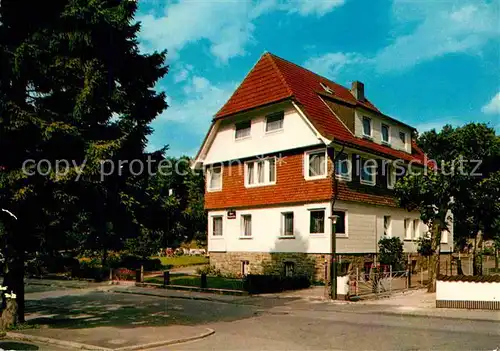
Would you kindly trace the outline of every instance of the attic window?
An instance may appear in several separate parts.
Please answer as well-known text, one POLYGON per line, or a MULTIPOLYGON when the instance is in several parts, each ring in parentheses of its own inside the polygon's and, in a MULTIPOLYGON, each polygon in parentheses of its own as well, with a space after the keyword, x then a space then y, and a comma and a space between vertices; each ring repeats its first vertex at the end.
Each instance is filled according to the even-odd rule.
POLYGON ((333 90, 331 88, 324 84, 320 82, 321 87, 328 93, 331 94, 333 94, 333 90))

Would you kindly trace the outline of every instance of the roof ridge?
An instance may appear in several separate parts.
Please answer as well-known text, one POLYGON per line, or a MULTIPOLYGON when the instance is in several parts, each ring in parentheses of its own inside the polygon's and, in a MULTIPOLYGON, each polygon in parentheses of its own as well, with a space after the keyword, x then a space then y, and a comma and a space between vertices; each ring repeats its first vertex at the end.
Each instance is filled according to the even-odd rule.
POLYGON ((334 81, 309 69, 305 67, 293 62, 279 56, 269 52, 267 54, 271 55, 273 57, 279 59, 295 66, 301 69, 309 72, 318 77, 342 87, 350 91, 350 89, 349 88, 334 81))
POLYGON ((274 60, 274 57, 280 58, 277 56, 276 56, 269 52, 267 52, 263 55, 266 56, 270 59, 273 66, 277 72, 280 78, 285 86, 287 90, 291 96, 294 96, 293 90, 290 87, 284 76, 278 66, 274 60))

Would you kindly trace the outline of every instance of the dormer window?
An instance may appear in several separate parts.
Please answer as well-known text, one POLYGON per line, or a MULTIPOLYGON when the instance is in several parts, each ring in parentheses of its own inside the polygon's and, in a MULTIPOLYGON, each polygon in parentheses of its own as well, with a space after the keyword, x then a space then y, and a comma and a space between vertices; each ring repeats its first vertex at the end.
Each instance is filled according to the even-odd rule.
POLYGON ((321 87, 326 91, 324 92, 330 93, 328 94, 332 94, 334 93, 332 89, 326 85, 320 82, 321 87))
POLYGON ((372 134, 372 132, 371 119, 367 117, 363 117, 363 135, 371 138, 372 134))
POLYGON ((271 114, 266 117, 266 124, 265 131, 266 133, 271 132, 279 131, 283 129, 284 116, 284 112, 282 111, 280 112, 271 114))
POLYGON ((406 133, 402 132, 400 132, 399 135, 399 137, 401 141, 405 146, 406 143, 406 133))
POLYGON ((382 142, 386 144, 389 144, 390 142, 390 127, 386 124, 382 124, 381 129, 382 142))
POLYGON ((238 140, 250 137, 251 133, 251 121, 243 121, 245 122, 240 122, 235 124, 235 139, 238 140))

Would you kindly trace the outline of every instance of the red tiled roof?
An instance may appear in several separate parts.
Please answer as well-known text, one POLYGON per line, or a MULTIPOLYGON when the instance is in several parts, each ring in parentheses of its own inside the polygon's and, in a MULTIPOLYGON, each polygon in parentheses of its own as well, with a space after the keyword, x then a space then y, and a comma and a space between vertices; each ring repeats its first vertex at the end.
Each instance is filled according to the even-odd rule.
POLYGON ((361 106, 376 113, 381 113, 369 100, 359 101, 351 94, 349 89, 288 61, 269 53, 265 53, 251 70, 237 89, 223 107, 215 114, 215 120, 254 108, 289 99, 294 99, 315 127, 324 137, 356 147, 366 148, 391 157, 403 159, 409 161, 414 160, 423 162, 424 153, 412 142, 413 155, 404 152, 392 149, 390 147, 378 144, 371 141, 354 136, 332 112, 322 100, 319 94, 322 90, 320 83, 325 84, 333 90, 333 96, 352 105, 361 106))

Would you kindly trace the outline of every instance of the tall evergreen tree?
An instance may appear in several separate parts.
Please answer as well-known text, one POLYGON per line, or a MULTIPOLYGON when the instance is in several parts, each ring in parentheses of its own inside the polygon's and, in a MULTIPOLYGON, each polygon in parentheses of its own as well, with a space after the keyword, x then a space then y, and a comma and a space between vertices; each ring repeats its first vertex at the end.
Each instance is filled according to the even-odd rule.
MULTIPOLYGON (((138 179, 146 175, 132 175, 127 167, 118 168, 118 160, 145 160, 144 147, 151 131, 150 122, 167 107, 164 94, 155 91, 154 86, 168 71, 164 64, 166 53, 143 54, 139 52, 136 38, 141 26, 133 20, 137 2, 125 0, 53 0, 49 1, 27 0, 2 0, 0 7, 0 158, 0 207, 8 209, 17 216, 18 221, 0 216, 3 225, 2 237, 5 275, 4 284, 17 295, 18 320, 23 321, 24 315, 23 284, 24 258, 26 254, 40 249, 41 245, 57 247, 62 235, 76 223, 87 229, 83 241, 91 242, 104 251, 119 237, 141 227, 140 219, 134 215, 138 205, 136 196, 138 179), (52 168, 57 160, 68 160, 69 164, 64 173, 58 173, 52 168), (108 168, 105 177, 102 172, 102 160, 114 160, 114 174, 108 168), (33 165, 42 160, 46 160, 37 170, 33 165), (34 160, 27 169, 25 160, 34 160)), ((1 315, 5 326, 17 322, 13 316, 1 315)), ((8 303, 3 299, 3 308, 8 303)))

